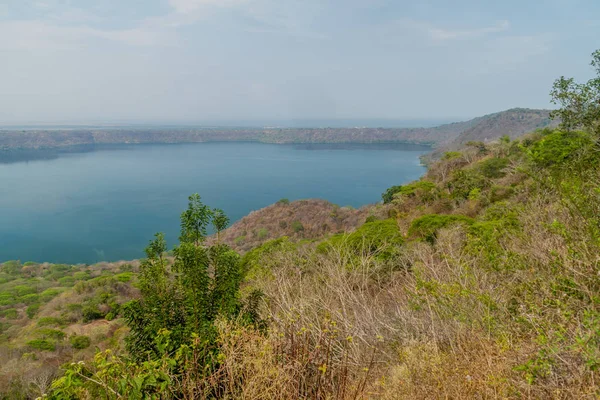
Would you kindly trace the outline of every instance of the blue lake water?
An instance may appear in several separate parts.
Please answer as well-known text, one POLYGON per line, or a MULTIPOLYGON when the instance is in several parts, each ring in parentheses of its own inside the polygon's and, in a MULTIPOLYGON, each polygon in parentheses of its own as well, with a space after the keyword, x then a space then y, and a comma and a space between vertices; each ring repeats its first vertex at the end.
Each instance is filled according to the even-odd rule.
POLYGON ((143 256, 143 249, 155 232, 165 232, 170 247, 175 244, 179 231, 179 216, 187 204, 187 195, 198 192, 207 206, 223 208, 234 222, 252 211, 267 206, 281 199, 323 198, 341 206, 359 206, 380 201, 380 195, 388 186, 406 183, 421 176, 425 170, 418 157, 430 150, 426 146, 394 144, 378 145, 279 145, 237 142, 166 145, 123 145, 67 152, 45 151, 0 153, 0 260, 43 261, 69 263, 92 263, 104 260, 134 259, 143 256))

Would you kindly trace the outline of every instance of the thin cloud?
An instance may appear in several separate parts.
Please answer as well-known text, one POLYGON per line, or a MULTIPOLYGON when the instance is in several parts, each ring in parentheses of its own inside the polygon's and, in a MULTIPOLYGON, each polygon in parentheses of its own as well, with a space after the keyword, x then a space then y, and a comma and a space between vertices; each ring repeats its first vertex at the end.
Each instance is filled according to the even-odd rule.
POLYGON ((472 29, 466 29, 462 28, 458 29, 454 29, 439 27, 427 22, 404 19, 397 22, 403 28, 418 34, 424 35, 432 41, 435 42, 443 42, 459 40, 474 39, 486 37, 490 35, 497 34, 509 31, 511 26, 510 22, 506 20, 499 22, 492 26, 472 29))
POLYGON ((195 12, 205 7, 230 7, 239 5, 247 2, 247 0, 169 0, 169 5, 173 8, 175 12, 184 14, 188 13, 195 12))

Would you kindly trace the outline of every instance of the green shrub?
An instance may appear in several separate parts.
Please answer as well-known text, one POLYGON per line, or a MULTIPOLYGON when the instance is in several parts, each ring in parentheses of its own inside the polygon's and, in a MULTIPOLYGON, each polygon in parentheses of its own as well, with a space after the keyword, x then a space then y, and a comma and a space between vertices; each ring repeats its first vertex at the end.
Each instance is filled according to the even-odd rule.
POLYGON ((8 319, 14 319, 18 318, 18 311, 14 308, 10 308, 8 309, 7 309, 0 311, 0 315, 8 319))
POLYGON ((32 294, 36 293, 36 288, 25 285, 19 285, 14 287, 13 286, 12 292, 18 297, 24 296, 28 294, 32 294))
POLYGON ((488 185, 488 181, 485 176, 484 176, 474 169, 466 169, 454 172, 452 180, 449 183, 449 187, 452 192, 452 197, 466 200, 473 189, 485 189, 488 185))
POLYGON ((547 134, 530 148, 529 155, 532 161, 537 165, 543 167, 550 167, 562 164, 579 152, 588 148, 594 143, 588 134, 581 132, 564 132, 558 130, 547 134))
POLYGON ((44 290, 41 294, 40 292, 40 301, 44 303, 48 302, 58 295, 58 294, 62 293, 63 290, 54 288, 44 290))
POLYGON ((30 348, 38 350, 49 351, 53 351, 57 350, 55 344, 43 339, 35 339, 37 340, 32 340, 26 343, 30 348))
POLYGON ((291 225, 293 232, 298 233, 304 231, 304 229, 305 229, 303 225, 300 221, 296 220, 297 221, 293 221, 291 225))
POLYGON ((420 180, 401 186, 393 186, 388 189, 382 194, 382 198, 385 204, 391 203, 397 194, 409 197, 417 197, 426 202, 434 201, 436 197, 437 187, 433 182, 426 180, 420 180))
POLYGON ((37 321, 37 325, 40 326, 59 326, 63 325, 64 321, 63 322, 60 318, 52 317, 42 317, 37 321))
POLYGON ((504 169, 508 166, 509 160, 506 158, 501 158, 495 157, 483 161, 478 164, 478 168, 484 176, 491 179, 500 178, 506 175, 504 169))
POLYGON ((286 198, 284 198, 280 199, 277 203, 277 204, 282 205, 286 205, 290 203, 290 200, 286 198))
POLYGON ((378 220, 376 216, 372 215, 368 216, 365 220, 365 223, 369 223, 374 222, 378 220))
POLYGON ((394 198, 395 193, 399 193, 402 188, 402 186, 398 185, 388 188, 382 195, 382 199, 384 204, 386 204, 391 203, 394 198))
POLYGON ((84 323, 91 322, 91 321, 104 318, 104 314, 99 310, 97 306, 93 305, 89 305, 85 307, 84 307, 82 311, 83 321, 84 323))
POLYGON ((37 303, 39 299, 40 296, 37 294, 28 294, 26 295, 21 297, 17 300, 23 303, 28 305, 30 304, 37 303))
POLYGON ((73 278, 77 281, 86 280, 90 278, 91 277, 88 271, 78 271, 73 274, 73 278))
POLYGON ((4 294, 0 294, 0 306, 7 306, 17 304, 18 302, 14 297, 14 296, 8 293, 2 293, 4 294))
POLYGON ((61 331, 56 329, 47 328, 37 329, 36 333, 41 336, 42 339, 49 339, 60 340, 64 339, 65 335, 65 333, 61 331))
POLYGON ((131 272, 126 272, 119 274, 115 275, 115 279, 120 282, 128 282, 132 279, 133 275, 133 273, 131 272))
POLYGON ((456 159, 462 157, 462 153, 461 152, 453 151, 449 151, 444 153, 443 158, 445 160, 449 160, 456 159))
POLYGON ((391 219, 365 223, 354 232, 349 234, 342 234, 336 235, 318 245, 317 250, 321 252, 327 252, 333 247, 346 246, 353 254, 360 255, 366 253, 375 254, 382 259, 387 259, 391 257, 398 247, 404 243, 404 239, 398 228, 396 221, 391 219))
POLYGON ((26 308, 26 315, 29 317, 27 318, 33 319, 33 318, 37 313, 38 312, 41 305, 39 303, 35 303, 30 305, 26 308))
POLYGON ((257 235, 259 239, 263 239, 267 237, 269 233, 267 229, 265 228, 260 228, 257 233, 257 235))
POLYGON ((11 275, 15 275, 19 273, 22 267, 20 261, 12 260, 11 261, 7 261, 2 264, 2 266, 1 270, 6 273, 11 275))
POLYGON ((76 349, 83 349, 88 348, 91 344, 91 340, 88 336, 82 335, 74 335, 69 338, 69 342, 70 342, 72 347, 76 349))
POLYGON ((64 287, 69 287, 74 285, 75 284, 75 280, 74 277, 70 276, 66 276, 59 279, 58 280, 59 284, 64 287))
POLYGON ((429 214, 418 218, 413 221, 412 222, 408 232, 409 235, 415 237, 419 237, 431 242, 435 241, 437 232, 441 229, 459 223, 470 225, 474 223, 473 219, 463 215, 449 215, 429 214))

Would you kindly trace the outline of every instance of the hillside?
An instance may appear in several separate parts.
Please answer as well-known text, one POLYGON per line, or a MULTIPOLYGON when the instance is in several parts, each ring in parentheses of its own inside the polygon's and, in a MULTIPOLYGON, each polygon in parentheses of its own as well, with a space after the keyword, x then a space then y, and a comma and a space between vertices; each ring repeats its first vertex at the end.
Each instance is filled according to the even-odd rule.
POLYGON ((312 128, 308 129, 290 128, 222 128, 134 129, 114 128, 110 129, 34 130, 0 130, 0 150, 66 148, 77 146, 87 146, 117 144, 160 143, 186 143, 216 141, 254 141, 268 143, 385 143, 397 142, 425 144, 436 146, 444 146, 460 138, 457 143, 461 144, 465 140, 492 140, 508 132, 512 137, 551 124, 547 118, 548 111, 544 110, 514 109, 474 119, 468 121, 442 125, 431 128, 312 128))
POLYGON ((351 230, 361 225, 369 218, 380 219, 386 215, 389 207, 381 205, 366 206, 359 209, 355 209, 348 207, 340 207, 327 201, 318 199, 300 200, 292 202, 282 199, 277 203, 257 211, 253 212, 222 232, 220 237, 222 241, 238 251, 245 252, 262 244, 267 241, 286 236, 296 241, 320 239, 329 235, 351 230))
MULTIPOLYGON (((178 250, 162 259, 160 240, 147 248, 149 259, 140 263, 105 263, 92 266, 77 266, 8 262, 1 265, 0 342, 0 391, 6 399, 31 398, 50 391, 80 398, 99 398, 112 390, 123 393, 161 393, 162 383, 174 390, 200 390, 218 398, 296 398, 299 390, 305 398, 420 398, 593 398, 600 388, 593 376, 599 356, 597 289, 598 281, 600 199, 596 189, 600 183, 599 152, 590 134, 545 130, 511 141, 493 142, 445 154, 420 181, 390 188, 384 196, 386 203, 353 210, 318 200, 279 203, 253 213, 209 241, 206 254, 218 254, 224 242, 245 253, 241 259, 228 252, 226 266, 238 265, 244 276, 237 297, 242 314, 236 319, 213 320, 215 355, 220 361, 207 371, 180 380, 176 367, 180 362, 193 370, 191 354, 176 347, 148 364, 126 358, 132 342, 125 340, 137 328, 130 315, 132 304, 170 290, 153 277, 162 267, 167 275, 191 260, 178 250), (49 382, 63 374, 71 380, 58 379, 51 390, 49 382), (145 376, 139 387, 132 383, 137 376, 145 376), (62 364, 72 360, 84 363, 62 364)), ((161 341, 161 321, 149 331, 161 341)), ((169 310, 178 310, 185 301, 171 303, 169 310)), ((204 254, 204 248, 188 244, 187 248, 204 254)), ((154 319, 157 311, 152 311, 143 321, 154 319)), ((165 325, 176 331, 178 325, 165 325)))
POLYGON ((515 108, 501 112, 487 115, 478 119, 472 125, 461 132, 460 134, 446 142, 440 143, 437 147, 426 159, 437 159, 446 151, 459 149, 469 142, 489 142, 495 140, 505 135, 512 139, 522 136, 523 134, 547 127, 554 127, 558 126, 558 121, 553 121, 550 117, 550 110, 541 110, 522 108, 515 108))

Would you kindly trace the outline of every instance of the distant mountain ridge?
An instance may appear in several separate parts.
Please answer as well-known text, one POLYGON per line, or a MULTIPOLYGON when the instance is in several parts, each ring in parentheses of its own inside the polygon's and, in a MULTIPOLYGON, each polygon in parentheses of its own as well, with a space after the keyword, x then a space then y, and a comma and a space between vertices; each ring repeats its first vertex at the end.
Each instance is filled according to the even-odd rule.
POLYGON ((509 110, 472 119, 467 121, 451 123, 429 128, 122 128, 78 129, 0 130, 0 150, 56 148, 87 145, 155 143, 189 143, 219 141, 251 141, 271 143, 411 143, 431 145, 436 148, 455 148, 468 141, 490 141, 506 134, 513 138, 530 131, 552 125, 550 110, 539 110, 519 108, 509 110))

